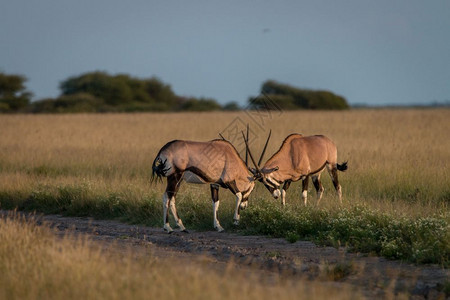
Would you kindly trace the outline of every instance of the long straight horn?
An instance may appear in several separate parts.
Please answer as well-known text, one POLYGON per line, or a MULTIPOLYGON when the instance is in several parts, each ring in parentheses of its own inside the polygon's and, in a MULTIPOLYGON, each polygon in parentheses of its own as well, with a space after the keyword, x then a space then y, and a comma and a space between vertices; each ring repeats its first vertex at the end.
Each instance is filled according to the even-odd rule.
POLYGON ((263 150, 260 157, 258 164, 259 167, 263 159, 268 143, 271 136, 271 129, 270 131, 267 139, 263 150))
POLYGON ((249 148, 247 140, 246 141, 244 133, 245 132, 241 131, 246 147, 246 148, 251 159, 257 171, 260 172, 259 167, 256 163, 253 157, 249 148))
POLYGON ((220 132, 219 135, 222 139, 222 140, 226 141, 226 140, 220 132))
MULTIPOLYGON (((248 166, 248 149, 246 146, 245 161, 247 168, 248 166)), ((247 124, 246 140, 248 141, 249 137, 249 125, 247 124)))

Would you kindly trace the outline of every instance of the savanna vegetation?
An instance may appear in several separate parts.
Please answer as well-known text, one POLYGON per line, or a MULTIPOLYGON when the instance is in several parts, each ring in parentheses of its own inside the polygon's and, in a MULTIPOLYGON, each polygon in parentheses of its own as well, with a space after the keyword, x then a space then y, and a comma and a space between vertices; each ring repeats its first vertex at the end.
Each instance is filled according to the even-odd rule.
POLYGON ((273 80, 269 80, 264 82, 261 88, 260 95, 257 97, 249 99, 249 105, 251 108, 262 109, 276 109, 289 110, 308 109, 315 110, 319 109, 338 110, 348 109, 349 105, 344 97, 335 94, 329 91, 319 90, 302 89, 285 84, 279 83, 273 80))
MULTIPOLYGON (((289 240, 308 239, 324 245, 348 246, 350 250, 420 263, 435 263, 448 267, 450 263, 450 167, 450 109, 409 109, 381 110, 287 112, 283 111, 258 111, 191 113, 17 115, 0 115, 0 206, 4 209, 36 210, 40 212, 119 219, 123 221, 162 227, 162 194, 165 187, 163 183, 150 184, 151 164, 159 149, 167 142, 174 139, 209 140, 217 137, 220 132, 243 153, 244 147, 238 133, 249 122, 251 130, 251 148, 259 156, 269 128, 274 132, 266 153, 274 153, 288 134, 295 132, 305 134, 324 134, 334 140, 338 147, 339 162, 348 160, 349 170, 339 174, 344 196, 343 204, 339 205, 327 173, 322 176, 325 192, 321 204, 316 206, 312 184, 307 208, 301 202, 301 183, 294 183, 288 191, 286 208, 272 198, 265 188, 259 183, 251 196, 249 207, 241 213, 241 225, 235 228, 232 224, 234 198, 230 192, 220 189, 221 205, 219 217, 226 230, 283 237, 289 240)), ((187 229, 212 230, 212 213, 209 187, 183 184, 177 198, 178 211, 187 229)))
MULTIPOLYGON (((30 102, 32 94, 25 88, 26 77, 19 75, 11 75, 0 72, 0 113, 28 112, 35 113, 62 113, 125 112, 143 112, 216 111, 220 110, 233 111, 241 109, 235 100, 222 105, 212 98, 199 98, 176 95, 170 85, 155 77, 147 78, 139 78, 124 74, 111 75, 105 72, 96 71, 70 77, 62 81, 60 85, 61 94, 56 98, 40 99, 36 101, 30 102)), ((254 108, 274 109, 266 104, 270 103, 278 109, 345 109, 349 106, 344 98, 327 91, 320 91, 304 90, 270 81, 266 81, 262 86, 260 96, 250 99, 248 107, 254 108)))
POLYGON ((46 99, 34 102, 31 106, 31 111, 35 113, 61 113, 84 112, 128 112, 151 111, 192 111, 219 110, 223 107, 213 99, 186 97, 176 95, 173 91, 170 85, 166 84, 156 77, 141 79, 124 74, 112 75, 105 72, 91 72, 77 76, 71 77, 65 80, 60 84, 61 94, 57 99, 46 99))
POLYGON ((255 273, 239 272, 230 265, 223 273, 212 270, 205 264, 181 263, 176 257, 161 259, 154 258, 150 250, 142 254, 114 251, 114 246, 106 251, 86 238, 74 238, 70 236, 58 238, 46 227, 37 225, 34 220, 27 220, 13 213, 7 218, 0 218, 0 299, 178 299, 182 298, 197 299, 229 299, 246 297, 244 299, 294 299, 300 295, 317 299, 338 299, 361 298, 360 294, 349 287, 335 287, 305 280, 293 280, 275 276, 268 281, 255 273))
POLYGON ((0 72, 0 113, 22 111, 26 109, 30 103, 30 100, 32 96, 31 92, 27 91, 25 85, 26 78, 21 75, 11 75, 0 72))

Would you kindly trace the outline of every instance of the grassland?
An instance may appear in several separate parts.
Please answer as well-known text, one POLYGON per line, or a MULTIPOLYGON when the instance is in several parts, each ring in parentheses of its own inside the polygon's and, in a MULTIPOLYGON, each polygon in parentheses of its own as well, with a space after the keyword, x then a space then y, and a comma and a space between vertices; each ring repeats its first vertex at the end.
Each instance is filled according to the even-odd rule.
POLYGON ((68 236, 61 238, 56 237, 51 230, 43 226, 37 226, 34 220, 27 220, 14 214, 6 218, 0 218, 0 299, 178 299, 182 298, 197 299, 231 299, 235 298, 256 299, 292 299, 302 295, 316 299, 345 299, 361 297, 356 290, 349 287, 335 287, 317 282, 295 281, 280 277, 273 277, 269 281, 253 273, 238 272, 230 264, 223 273, 212 270, 206 265, 180 263, 177 258, 156 259, 150 252, 137 255, 131 251, 122 253, 105 249, 82 237, 75 238, 68 236))
MULTIPOLYGON (((338 147, 339 162, 349 160, 349 171, 339 174, 345 203, 339 207, 327 174, 322 176, 326 191, 320 206, 302 207, 298 182, 287 192, 288 209, 281 209, 262 186, 258 186, 251 198, 250 207, 242 213, 242 224, 237 230, 231 226, 233 198, 229 192, 221 190, 220 220, 226 229, 280 236, 293 240, 307 238, 325 244, 346 245, 355 250, 422 263, 432 262, 448 266, 450 259, 450 179, 450 109, 409 109, 387 110, 380 109, 337 112, 263 112, 148 114, 0 115, 0 204, 2 208, 14 208, 72 215, 88 215, 101 218, 117 218, 130 222, 161 226, 161 196, 164 189, 164 184, 149 185, 150 166, 158 150, 167 142, 174 139, 208 140, 217 137, 220 131, 233 142, 236 128, 243 129, 242 124, 250 123, 253 138, 251 146, 258 156, 270 127, 274 133, 266 153, 275 153, 286 135, 295 132, 306 134, 324 134, 334 140, 338 147)), ((187 228, 212 229, 212 215, 208 187, 183 185, 177 200, 179 212, 187 228)), ((237 150, 244 150, 239 140, 234 140, 237 150)), ((315 200, 311 189, 309 203, 314 204, 315 200)))

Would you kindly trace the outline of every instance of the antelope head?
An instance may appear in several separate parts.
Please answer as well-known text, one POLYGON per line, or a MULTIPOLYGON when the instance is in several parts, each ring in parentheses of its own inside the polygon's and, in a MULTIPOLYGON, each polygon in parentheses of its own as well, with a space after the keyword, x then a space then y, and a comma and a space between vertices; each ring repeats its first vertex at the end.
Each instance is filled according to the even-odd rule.
MULTIPOLYGON (((248 153, 255 167, 256 168, 249 168, 250 172, 253 174, 254 180, 257 180, 263 183, 264 185, 269 191, 276 200, 279 196, 280 198, 281 193, 279 189, 281 183, 272 178, 271 174, 278 170, 278 166, 269 169, 267 168, 259 168, 262 161, 269 141, 271 136, 271 131, 270 131, 264 147, 260 157, 258 163, 255 161, 248 144, 248 132, 247 135, 247 139, 242 131, 243 138, 245 142, 246 148, 246 154, 248 153)), ((247 159, 246 162, 247 164, 247 159)))

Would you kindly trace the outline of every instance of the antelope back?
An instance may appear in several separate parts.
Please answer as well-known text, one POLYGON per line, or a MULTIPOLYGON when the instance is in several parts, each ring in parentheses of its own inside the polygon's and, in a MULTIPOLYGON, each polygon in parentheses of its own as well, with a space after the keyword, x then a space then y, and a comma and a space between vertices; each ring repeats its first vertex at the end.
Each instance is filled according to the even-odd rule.
POLYGON ((167 177, 175 172, 182 172, 189 171, 194 173, 202 178, 206 182, 212 183, 219 182, 227 183, 235 180, 237 185, 241 181, 248 181, 249 171, 236 150, 229 142, 222 140, 214 140, 206 142, 200 142, 176 140, 165 145, 160 151, 159 156, 162 161, 167 159, 166 168, 171 168, 166 175, 167 177))
POLYGON ((335 144, 328 138, 322 135, 304 136, 297 134, 292 134, 287 137, 280 148, 266 163, 265 168, 271 168, 278 166, 281 171, 285 170, 294 171, 305 174, 317 171, 323 168, 327 162, 331 164, 335 164, 337 160, 337 152, 335 144))

